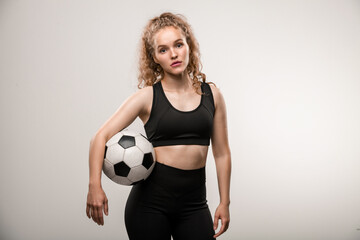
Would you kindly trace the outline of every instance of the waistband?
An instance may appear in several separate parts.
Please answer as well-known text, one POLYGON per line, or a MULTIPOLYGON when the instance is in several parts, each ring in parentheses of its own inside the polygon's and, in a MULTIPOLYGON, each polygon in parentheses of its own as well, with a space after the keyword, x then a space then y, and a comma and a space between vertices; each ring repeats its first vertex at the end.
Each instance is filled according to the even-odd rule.
POLYGON ((201 168, 197 169, 185 170, 170 166, 157 162, 155 162, 154 168, 148 179, 153 181, 165 187, 170 188, 185 188, 189 187, 193 188, 205 184, 206 179, 206 175, 205 166, 201 168))
POLYGON ((159 162, 155 162, 155 167, 160 168, 167 169, 168 171, 172 171, 174 173, 190 174, 195 174, 201 172, 205 170, 205 166, 201 168, 195 169, 182 169, 167 165, 159 162))

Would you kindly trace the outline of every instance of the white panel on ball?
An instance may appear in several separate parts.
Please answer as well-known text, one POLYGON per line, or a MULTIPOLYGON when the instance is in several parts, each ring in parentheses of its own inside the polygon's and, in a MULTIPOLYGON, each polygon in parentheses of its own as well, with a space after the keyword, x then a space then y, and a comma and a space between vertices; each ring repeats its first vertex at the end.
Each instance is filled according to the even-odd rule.
POLYGON ((107 177, 111 178, 110 179, 116 175, 115 173, 113 164, 108 160, 106 159, 104 159, 103 168, 103 170, 107 177))
POLYGON ((151 143, 141 135, 137 136, 135 138, 136 145, 143 153, 147 153, 151 152, 153 148, 151 143))
POLYGON ((109 147, 108 148, 106 154, 106 159, 107 159, 113 164, 115 164, 122 161, 124 158, 124 154, 125 150, 118 144, 114 144, 109 147))
POLYGON ((131 182, 127 177, 117 176, 117 175, 113 177, 112 176, 111 180, 119 184, 124 185, 130 185, 132 184, 132 180, 131 182))
POLYGON ((123 135, 131 136, 135 137, 135 136, 139 135, 139 133, 126 129, 122 130, 124 131, 120 131, 124 134, 123 135))
POLYGON ((128 180, 129 178, 132 182, 136 182, 144 179, 144 175, 148 174, 147 173, 147 169, 143 166, 142 165, 134 167, 130 170, 128 177, 127 175, 128 180))
POLYGON ((135 146, 133 147, 131 147, 125 150, 124 158, 124 162, 131 168, 132 168, 141 164, 142 164, 144 153, 139 149, 135 146))

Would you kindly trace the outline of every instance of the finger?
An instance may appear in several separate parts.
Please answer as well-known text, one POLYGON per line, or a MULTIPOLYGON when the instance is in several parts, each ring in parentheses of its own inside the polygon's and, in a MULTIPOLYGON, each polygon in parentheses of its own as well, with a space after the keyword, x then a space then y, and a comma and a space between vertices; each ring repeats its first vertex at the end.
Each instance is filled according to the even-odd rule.
POLYGON ((93 206, 90 206, 89 214, 90 216, 93 220, 93 222, 94 220, 95 222, 94 217, 95 219, 94 212, 93 206))
POLYGON ((221 235, 222 234, 227 230, 228 226, 228 221, 224 219, 225 220, 221 219, 221 227, 218 233, 215 234, 214 237, 215 238, 221 235))
POLYGON ((229 226, 230 220, 228 219, 226 220, 224 226, 225 224, 224 232, 227 231, 227 230, 229 226))
POLYGON ((222 225, 218 233, 215 234, 214 237, 215 238, 219 237, 224 231, 224 225, 222 225))
POLYGON ((108 215, 108 201, 106 198, 104 205, 104 212, 106 215, 107 217, 108 215))
POLYGON ((97 210, 98 218, 98 223, 99 225, 103 225, 103 217, 102 206, 98 206, 96 210, 97 210))
POLYGON ((214 229, 215 231, 218 227, 218 223, 219 219, 217 215, 215 215, 214 222, 213 226, 214 224, 214 229))
POLYGON ((98 224, 98 217, 96 209, 96 207, 94 206, 91 207, 92 217, 93 221, 98 224))
POLYGON ((94 207, 94 218, 95 216, 94 221, 99 225, 100 225, 99 220, 99 218, 98 207, 94 207))
POLYGON ((90 217, 90 207, 87 203, 86 210, 86 214, 89 219, 90 217))

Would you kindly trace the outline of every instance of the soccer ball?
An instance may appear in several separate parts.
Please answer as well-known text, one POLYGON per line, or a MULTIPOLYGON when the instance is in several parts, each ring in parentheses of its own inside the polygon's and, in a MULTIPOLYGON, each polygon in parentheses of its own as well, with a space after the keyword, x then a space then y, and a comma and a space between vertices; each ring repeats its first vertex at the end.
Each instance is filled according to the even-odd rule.
POLYGON ((152 145, 144 135, 125 129, 116 134, 106 142, 103 166, 103 171, 107 177, 116 183, 123 185, 134 185, 141 181, 145 180, 151 173, 155 164, 155 153, 152 145))

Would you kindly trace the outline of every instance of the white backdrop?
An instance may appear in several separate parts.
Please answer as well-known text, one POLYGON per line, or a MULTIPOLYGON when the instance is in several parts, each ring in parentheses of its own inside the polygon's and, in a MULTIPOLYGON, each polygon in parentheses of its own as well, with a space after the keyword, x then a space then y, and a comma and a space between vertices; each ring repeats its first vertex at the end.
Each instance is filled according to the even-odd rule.
MULTIPOLYGON (((183 14, 187 17, 199 42, 205 72, 209 81, 214 81, 223 93, 227 105, 229 132, 233 166, 231 188, 231 220, 229 230, 218 239, 275 240, 360 240, 360 1, 351 0, 309 1, 274 1, 158 0, 147 1, 83 0, 32 0, 0 0, 0 97, 1 101, 0 202, 0 239, 45 239, 127 239, 123 217, 125 204, 130 188, 114 184, 103 175, 103 187, 109 199, 109 216, 105 218, 105 226, 99 226, 87 218, 85 212, 88 183, 88 156, 90 140, 97 130, 136 89, 137 63, 137 44, 147 20, 165 11, 183 14)), ((209 205, 213 215, 219 200, 214 161, 210 148, 207 169, 207 181, 209 205)), ((138 118, 129 128, 145 133, 142 124, 138 118)))

